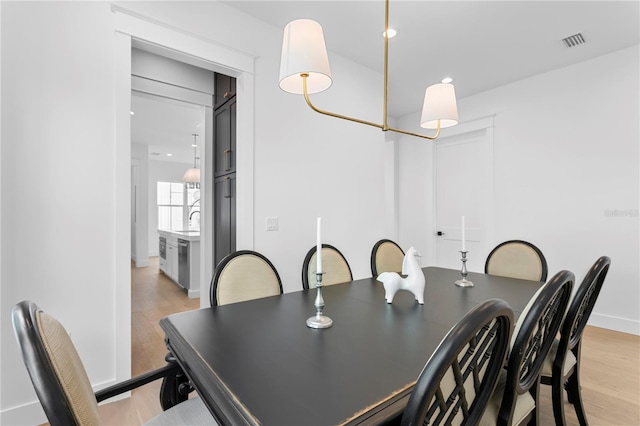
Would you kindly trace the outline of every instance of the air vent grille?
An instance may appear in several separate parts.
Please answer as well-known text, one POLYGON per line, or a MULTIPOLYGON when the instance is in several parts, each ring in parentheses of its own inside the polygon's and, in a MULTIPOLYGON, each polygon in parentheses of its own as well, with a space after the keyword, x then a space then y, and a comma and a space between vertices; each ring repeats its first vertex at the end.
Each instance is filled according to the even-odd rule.
POLYGON ((586 41, 581 33, 579 33, 563 38, 562 40, 567 48, 570 48, 578 46, 585 43, 586 41))

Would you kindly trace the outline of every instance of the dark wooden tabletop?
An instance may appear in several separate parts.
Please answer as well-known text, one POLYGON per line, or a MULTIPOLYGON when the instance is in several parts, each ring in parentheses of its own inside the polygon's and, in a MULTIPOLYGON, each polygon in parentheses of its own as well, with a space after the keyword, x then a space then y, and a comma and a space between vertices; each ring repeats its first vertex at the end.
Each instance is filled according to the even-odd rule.
POLYGON ((306 327, 306 319, 315 314, 314 302, 317 290, 302 291, 240 303, 170 315, 160 321, 169 347, 220 424, 309 425, 380 423, 399 415, 423 366, 449 329, 475 305, 490 298, 499 298, 509 302, 517 317, 541 283, 472 273, 467 276, 476 286, 462 289, 453 283, 460 278, 460 271, 431 267, 423 269, 426 278, 425 305, 419 305, 408 291, 398 291, 392 304, 385 303, 383 285, 372 278, 359 280, 351 283, 322 287, 325 305, 324 314, 333 319, 333 327, 321 331, 306 327))

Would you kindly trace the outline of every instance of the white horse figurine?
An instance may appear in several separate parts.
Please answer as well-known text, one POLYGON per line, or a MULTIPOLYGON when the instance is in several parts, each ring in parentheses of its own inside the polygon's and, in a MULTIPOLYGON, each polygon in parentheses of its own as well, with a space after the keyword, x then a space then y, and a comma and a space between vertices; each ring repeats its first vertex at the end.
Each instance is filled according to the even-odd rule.
POLYGON ((423 272, 420 267, 416 258, 416 251, 412 246, 404 256, 402 267, 402 275, 406 276, 404 278, 395 272, 383 272, 376 279, 384 284, 385 292, 385 298, 387 303, 391 303, 395 295, 398 290, 407 290, 412 292, 419 304, 424 304, 424 299, 425 277, 423 272))

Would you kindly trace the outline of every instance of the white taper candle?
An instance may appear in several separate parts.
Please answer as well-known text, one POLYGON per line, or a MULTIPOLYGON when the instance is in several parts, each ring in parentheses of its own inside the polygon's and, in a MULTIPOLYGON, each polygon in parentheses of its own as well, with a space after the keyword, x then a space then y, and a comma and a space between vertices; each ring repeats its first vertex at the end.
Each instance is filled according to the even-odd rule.
POLYGON ((321 232, 321 217, 318 217, 317 220, 317 268, 317 273, 322 273, 322 253, 321 232))
POLYGON ((461 233, 462 249, 461 249, 463 252, 466 251, 466 244, 465 239, 466 241, 465 230, 465 216, 462 216, 461 227, 461 233))

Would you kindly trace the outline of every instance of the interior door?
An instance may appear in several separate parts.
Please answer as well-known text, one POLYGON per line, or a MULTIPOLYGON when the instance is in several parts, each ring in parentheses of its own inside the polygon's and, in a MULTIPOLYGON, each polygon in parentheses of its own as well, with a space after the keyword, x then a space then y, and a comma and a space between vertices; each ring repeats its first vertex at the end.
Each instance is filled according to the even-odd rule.
POLYGON ((436 143, 436 202, 436 266, 461 269, 462 229, 462 217, 465 216, 465 239, 467 255, 467 270, 483 272, 487 242, 492 234, 493 204, 493 133, 484 129, 439 139, 436 143))

